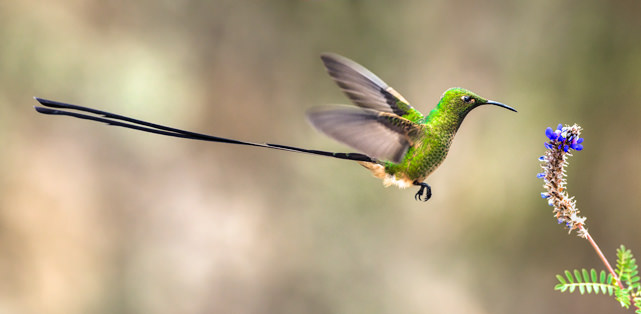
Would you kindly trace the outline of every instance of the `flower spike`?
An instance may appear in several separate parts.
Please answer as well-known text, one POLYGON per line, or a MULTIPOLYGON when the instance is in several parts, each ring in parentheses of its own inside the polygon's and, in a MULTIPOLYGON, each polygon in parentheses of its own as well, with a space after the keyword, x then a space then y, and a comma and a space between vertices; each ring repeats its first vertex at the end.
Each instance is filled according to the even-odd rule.
POLYGON ((565 168, 567 165, 567 157, 571 156, 571 150, 579 151, 583 149, 583 138, 580 138, 581 127, 577 125, 567 126, 563 127, 560 123, 555 130, 549 127, 545 131, 545 135, 550 140, 545 142, 546 153, 543 157, 538 159, 542 162, 543 173, 537 174, 537 178, 543 179, 546 192, 541 193, 541 197, 547 200, 549 205, 553 207, 553 213, 559 224, 563 224, 571 231, 575 229, 580 237, 586 237, 587 230, 584 228, 586 218, 578 216, 579 211, 576 207, 575 201, 569 196, 565 190, 565 168))

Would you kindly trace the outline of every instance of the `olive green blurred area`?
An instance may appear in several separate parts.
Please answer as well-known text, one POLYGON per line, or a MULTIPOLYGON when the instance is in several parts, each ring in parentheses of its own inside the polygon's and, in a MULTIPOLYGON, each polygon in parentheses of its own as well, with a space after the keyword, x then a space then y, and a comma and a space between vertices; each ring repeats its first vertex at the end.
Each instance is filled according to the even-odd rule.
POLYGON ((577 123, 584 127, 585 149, 571 157, 568 173, 568 192, 576 198, 589 230, 613 263, 619 243, 641 256, 641 178, 641 26, 639 1, 376 1, 92 1, 57 0, 0 2, 0 313, 626 313, 612 297, 562 294, 553 290, 556 274, 570 268, 604 268, 588 243, 559 226, 541 196, 542 182, 536 178, 547 126, 577 123), (405 96, 420 112, 429 113, 444 90, 457 85, 517 108, 518 114, 488 105, 468 114, 443 165, 427 179, 434 194, 428 203, 414 201, 415 189, 386 188, 357 163, 300 154, 163 137, 76 119, 36 114, 34 96, 88 106, 193 131, 246 140, 336 151, 351 151, 314 130, 306 121, 305 112, 315 106, 349 102, 324 71, 318 54, 328 51, 340 53, 366 66, 405 96))

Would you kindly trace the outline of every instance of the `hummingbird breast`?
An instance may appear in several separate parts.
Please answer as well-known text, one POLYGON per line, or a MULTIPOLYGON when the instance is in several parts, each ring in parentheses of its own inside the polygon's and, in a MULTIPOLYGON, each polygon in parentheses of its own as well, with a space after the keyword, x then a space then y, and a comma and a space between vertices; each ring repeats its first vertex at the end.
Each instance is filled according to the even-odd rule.
POLYGON ((407 170, 411 175, 422 181, 438 167, 445 159, 449 151, 452 140, 452 136, 445 136, 437 139, 427 140, 422 143, 424 144, 419 146, 414 151, 414 155, 412 160, 408 160, 408 165, 407 170))
POLYGON ((422 182, 444 161, 448 153, 454 134, 442 134, 426 133, 423 137, 419 139, 411 146, 402 162, 397 164, 387 163, 385 166, 386 173, 399 177, 407 178, 407 180, 422 182))
POLYGON ((445 159, 449 151, 455 132, 436 132, 436 130, 426 128, 425 132, 420 136, 415 139, 400 163, 386 162, 373 163, 367 162, 361 162, 359 163, 371 171, 375 177, 382 179, 385 186, 395 185, 401 188, 407 188, 413 186, 415 182, 423 182, 445 159))

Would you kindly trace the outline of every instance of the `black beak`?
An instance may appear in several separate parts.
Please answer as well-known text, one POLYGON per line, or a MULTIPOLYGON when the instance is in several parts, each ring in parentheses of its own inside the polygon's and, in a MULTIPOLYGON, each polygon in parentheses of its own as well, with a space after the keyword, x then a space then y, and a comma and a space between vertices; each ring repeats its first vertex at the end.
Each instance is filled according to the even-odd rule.
POLYGON ((484 103, 480 105, 484 105, 487 104, 494 105, 510 110, 514 112, 518 112, 515 109, 502 103, 494 101, 489 100, 484 103))

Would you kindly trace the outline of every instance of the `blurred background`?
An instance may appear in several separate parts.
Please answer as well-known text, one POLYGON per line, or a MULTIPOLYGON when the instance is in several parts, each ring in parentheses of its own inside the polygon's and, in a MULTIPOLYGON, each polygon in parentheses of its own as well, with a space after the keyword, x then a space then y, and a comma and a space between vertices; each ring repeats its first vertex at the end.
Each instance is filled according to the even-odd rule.
POLYGON ((616 248, 622 243, 641 257, 640 209, 641 139, 641 26, 639 1, 452 1, 224 1, 93 1, 89 0, 3 1, 0 10, 0 313, 626 313, 612 297, 562 294, 553 290, 556 274, 572 268, 604 268, 588 243, 559 227, 541 196, 542 181, 536 178, 547 126, 577 123, 584 127, 585 149, 570 159, 568 186, 587 221, 588 229, 614 264, 616 248), (435 194, 428 203, 414 201, 415 189, 386 188, 356 163, 299 154, 169 138, 69 118, 38 115, 33 109, 35 96, 84 105, 194 131, 239 139, 337 151, 351 151, 309 127, 304 113, 313 106, 349 102, 325 72, 318 55, 326 50, 343 54, 371 69, 426 114, 448 87, 461 86, 519 109, 517 114, 495 107, 481 107, 468 115, 444 164, 427 180, 435 194))

